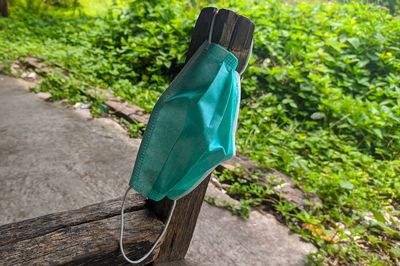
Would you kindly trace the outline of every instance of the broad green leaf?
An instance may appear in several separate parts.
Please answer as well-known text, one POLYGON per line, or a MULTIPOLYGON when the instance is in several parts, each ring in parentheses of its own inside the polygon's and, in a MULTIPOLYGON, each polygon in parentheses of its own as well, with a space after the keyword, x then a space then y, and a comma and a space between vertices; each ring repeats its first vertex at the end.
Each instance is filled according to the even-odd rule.
POLYGON ((322 112, 316 112, 311 115, 311 119, 315 120, 319 120, 324 118, 326 117, 324 113, 322 112))
POLYGON ((354 189, 354 185, 350 182, 348 181, 344 181, 340 183, 340 187, 350 190, 354 189))

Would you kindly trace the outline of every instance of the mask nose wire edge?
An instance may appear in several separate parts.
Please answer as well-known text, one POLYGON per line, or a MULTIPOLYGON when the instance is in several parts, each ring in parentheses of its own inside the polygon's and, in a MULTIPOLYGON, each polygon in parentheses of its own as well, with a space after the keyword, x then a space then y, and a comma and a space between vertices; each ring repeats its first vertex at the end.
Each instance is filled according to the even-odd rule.
POLYGON ((148 252, 142 257, 136 260, 132 260, 127 257, 124 251, 123 245, 124 225, 124 208, 126 198, 131 187, 129 187, 126 191, 123 200, 121 208, 121 216, 120 237, 119 244, 121 252, 126 261, 132 264, 138 264, 142 262, 146 259, 147 259, 157 246, 160 242, 161 240, 164 236, 170 223, 176 204, 176 200, 173 200, 173 205, 170 212, 164 228, 162 232, 148 252))

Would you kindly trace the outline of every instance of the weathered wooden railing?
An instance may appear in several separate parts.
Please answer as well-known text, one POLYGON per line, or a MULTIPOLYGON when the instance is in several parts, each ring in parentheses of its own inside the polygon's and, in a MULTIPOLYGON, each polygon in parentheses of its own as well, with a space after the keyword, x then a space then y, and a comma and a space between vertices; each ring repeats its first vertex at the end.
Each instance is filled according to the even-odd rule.
MULTIPOLYGON (((126 264, 118 247, 119 234, 121 198, 92 205, 76 210, 51 214, 15 223, 0 226, 0 265, 58 265, 62 264, 73 265, 115 265, 126 264)), ((140 257, 150 248, 164 227, 164 223, 172 205, 172 201, 165 199, 159 202, 148 200, 136 193, 131 193, 126 204, 124 245, 126 254, 133 259, 140 257)), ((192 192, 178 201, 167 232, 161 244, 144 264, 152 262, 165 262, 183 259, 187 253, 209 180, 209 176, 192 192)), ((254 24, 246 18, 229 10, 221 9, 216 16, 212 37, 212 41, 219 44, 234 53, 239 59, 238 71, 242 70, 246 65, 247 58, 250 52, 254 28, 254 24)), ((208 39, 211 24, 216 8, 204 8, 201 12, 195 26, 187 56, 187 61, 202 43, 208 39)))

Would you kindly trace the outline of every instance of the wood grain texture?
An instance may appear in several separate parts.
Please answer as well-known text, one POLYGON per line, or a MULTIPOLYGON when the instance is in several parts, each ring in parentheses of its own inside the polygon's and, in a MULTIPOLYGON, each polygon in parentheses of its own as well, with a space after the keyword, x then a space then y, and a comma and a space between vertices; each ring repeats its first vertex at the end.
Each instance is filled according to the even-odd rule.
POLYGON ((192 37, 190 45, 186 55, 186 62, 190 61, 189 60, 194 54, 197 50, 209 37, 209 33, 213 16, 216 11, 217 13, 217 8, 211 7, 207 7, 202 9, 196 22, 195 27, 192 33, 192 37))
MULTIPOLYGON (((199 186, 190 193, 178 201, 168 229, 165 237, 161 245, 157 262, 165 262, 183 259, 187 253, 201 207, 210 178, 209 175, 199 186)), ((234 53, 239 59, 238 71, 240 71, 246 66, 247 57, 250 52, 254 28, 254 24, 248 19, 229 10, 222 9, 218 13, 215 18, 214 28, 212 36, 212 42, 217 43, 234 53)), ((201 12, 196 23, 187 55, 186 63, 204 41, 208 40, 212 20, 217 8, 205 8, 201 12)), ((172 201, 166 198, 161 201, 157 202, 150 200, 147 201, 149 208, 153 210, 164 222, 167 218, 172 205, 172 201)))
MULTIPOLYGON (((85 207, 74 211, 52 214, 0 227, 0 234, 2 241, 0 248, 0 265, 58 265, 62 264, 71 265, 120 265, 125 263, 120 252, 118 243, 119 239, 121 198, 85 207)), ((135 194, 127 200, 126 204, 124 245, 125 251, 131 258, 136 259, 146 253, 161 232, 164 226, 151 210, 145 209, 144 200, 141 196, 135 194)), ((158 252, 156 251, 146 262, 153 261, 158 252)))
POLYGON ((251 43, 252 43, 255 26, 249 19, 230 10, 224 9, 218 10, 213 7, 207 7, 202 10, 196 22, 192 35, 192 39, 187 54, 186 63, 200 46, 203 42, 208 40, 213 16, 218 11, 215 20, 212 36, 212 42, 221 45, 234 54, 239 59, 237 70, 238 72, 242 72, 246 66, 248 56, 251 51, 251 43))
MULTIPOLYGON (((119 198, 87 206, 80 209, 56 213, 46 215, 35 218, 24 220, 20 222, 13 223, 0 226, 0 246, 6 245, 23 240, 30 239, 50 233, 59 229, 103 219, 114 216, 119 214, 121 210, 121 199, 119 198)), ((127 212, 143 209, 145 208, 145 199, 139 194, 135 192, 127 199, 126 206, 127 212)))
POLYGON ((228 50, 232 52, 238 59, 238 65, 237 70, 239 73, 243 71, 246 66, 248 56, 251 51, 251 43, 252 43, 255 26, 249 19, 243 16, 239 15, 234 12, 230 10, 225 9, 221 9, 216 16, 214 28, 212 38, 212 42, 217 43, 224 47, 228 50))
MULTIPOLYGON (((174 213, 171 219, 171 221, 166 234, 160 248, 159 256, 157 257, 156 262, 163 262, 174 261, 184 259, 189 247, 194 231, 203 200, 207 189, 210 178, 209 175, 196 189, 183 198, 177 201, 174 213)), ((159 202, 148 200, 148 206, 157 214, 159 218, 165 221, 172 206, 172 201, 167 198, 165 198, 159 202)))

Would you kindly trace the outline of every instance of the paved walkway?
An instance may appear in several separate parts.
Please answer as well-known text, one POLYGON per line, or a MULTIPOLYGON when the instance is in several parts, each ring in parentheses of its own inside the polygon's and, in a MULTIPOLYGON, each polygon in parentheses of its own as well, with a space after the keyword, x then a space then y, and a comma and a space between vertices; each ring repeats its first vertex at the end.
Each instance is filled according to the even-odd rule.
MULTIPOLYGON (((0 225, 54 212, 73 209, 101 201, 121 196, 127 184, 140 140, 129 139, 121 128, 109 118, 89 119, 85 111, 76 111, 59 103, 48 103, 26 90, 28 84, 20 80, 0 75, 0 225)), ((312 245, 302 242, 297 235, 292 234, 271 215, 262 215, 257 212, 253 212, 249 221, 245 222, 227 212, 204 203, 192 243, 185 261, 169 265, 303 265, 306 253, 315 250, 312 245)), ((210 186, 209 193, 214 194, 219 192, 210 186)))

